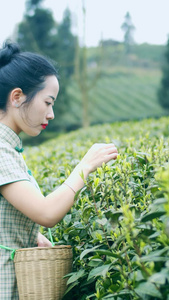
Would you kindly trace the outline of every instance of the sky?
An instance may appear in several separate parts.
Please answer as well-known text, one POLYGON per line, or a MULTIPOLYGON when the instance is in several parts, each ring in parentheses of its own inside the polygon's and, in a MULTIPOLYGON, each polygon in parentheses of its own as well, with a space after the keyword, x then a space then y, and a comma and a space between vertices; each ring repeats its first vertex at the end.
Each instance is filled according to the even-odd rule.
MULTIPOLYGON (((169 34, 169 0, 68 0, 44 0, 43 6, 52 10, 54 18, 59 23, 62 19, 64 10, 69 7, 72 13, 72 23, 73 21, 72 31, 78 35, 82 40, 83 32, 83 28, 82 1, 85 2, 86 10, 85 35, 85 42, 87 46, 97 46, 99 41, 102 40, 111 39, 119 41, 123 41, 124 33, 121 28, 126 13, 129 12, 131 16, 133 25, 135 26, 134 37, 134 41, 138 44, 144 43, 166 45, 169 34)), ((25 10, 25 0, 0 0, 0 46, 4 41, 4 40, 12 36, 16 32, 17 24, 22 21, 25 10)))

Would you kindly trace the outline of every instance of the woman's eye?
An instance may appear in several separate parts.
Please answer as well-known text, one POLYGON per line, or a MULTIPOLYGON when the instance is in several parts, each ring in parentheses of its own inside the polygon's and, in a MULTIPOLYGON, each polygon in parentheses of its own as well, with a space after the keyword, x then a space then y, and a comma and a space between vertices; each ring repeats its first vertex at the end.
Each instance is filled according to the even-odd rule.
POLYGON ((46 103, 48 106, 52 104, 53 103, 47 102, 46 103))

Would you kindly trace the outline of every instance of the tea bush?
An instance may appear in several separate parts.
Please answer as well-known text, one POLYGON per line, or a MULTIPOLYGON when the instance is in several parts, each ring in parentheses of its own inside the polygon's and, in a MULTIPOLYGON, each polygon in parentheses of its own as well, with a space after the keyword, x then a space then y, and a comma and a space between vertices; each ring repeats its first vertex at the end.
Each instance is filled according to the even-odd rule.
MULTIPOLYGON (((168 160, 169 138, 169 118, 164 117, 158 120, 151 119, 138 122, 125 122, 92 127, 85 130, 81 129, 45 143, 39 147, 27 148, 25 152, 27 162, 45 195, 59 186, 69 175, 71 171, 83 156, 91 145, 96 142, 114 142, 118 149, 119 153, 117 160, 102 166, 89 176, 83 189, 77 194, 74 206, 61 222, 52 229, 53 238, 56 244, 72 244, 74 257, 72 273, 68 275, 68 288, 63 300, 108 299, 116 300, 141 299, 169 299, 169 173, 168 160)), ((42 232, 47 236, 47 228, 41 228, 42 232)))

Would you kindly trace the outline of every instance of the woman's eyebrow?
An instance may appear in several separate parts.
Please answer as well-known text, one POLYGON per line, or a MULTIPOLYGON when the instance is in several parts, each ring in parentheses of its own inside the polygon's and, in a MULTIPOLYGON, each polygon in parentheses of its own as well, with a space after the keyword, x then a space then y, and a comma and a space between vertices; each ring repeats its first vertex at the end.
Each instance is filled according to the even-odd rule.
POLYGON ((49 95, 49 96, 54 102, 56 99, 54 97, 49 95))

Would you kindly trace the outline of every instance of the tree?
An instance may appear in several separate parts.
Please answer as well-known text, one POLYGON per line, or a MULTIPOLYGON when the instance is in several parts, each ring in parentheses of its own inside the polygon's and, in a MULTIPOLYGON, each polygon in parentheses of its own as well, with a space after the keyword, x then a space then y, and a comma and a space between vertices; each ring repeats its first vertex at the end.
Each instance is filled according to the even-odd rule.
POLYGON ((54 61, 58 62, 59 76, 60 80, 60 90, 58 98, 59 100, 54 108, 55 118, 53 122, 49 126, 49 130, 56 130, 56 126, 61 128, 61 117, 67 108, 69 104, 69 98, 67 95, 66 87, 68 86, 69 80, 73 72, 73 66, 75 53, 76 43, 76 38, 71 32, 71 15, 68 9, 64 12, 63 19, 61 23, 57 24, 53 17, 52 12, 48 9, 43 9, 42 4, 43 0, 26 0, 26 12, 23 20, 18 27, 18 31, 17 40, 23 50, 35 52, 39 53, 51 58, 54 61))
POLYGON ((60 63, 64 68, 65 75, 67 78, 71 76, 73 74, 74 70, 74 62, 76 46, 77 39, 71 32, 71 14, 69 9, 65 9, 62 22, 58 24, 57 31, 57 43, 59 47, 59 49, 58 54, 60 63))
POLYGON ((161 82, 161 85, 158 91, 158 97, 159 103, 160 103, 162 107, 169 109, 169 37, 168 40, 166 47, 165 58, 165 62, 163 68, 163 74, 161 82))
POLYGON ((124 32, 125 32, 124 37, 124 41, 126 52, 128 55, 131 51, 131 45, 135 44, 134 43, 133 34, 134 29, 135 31, 135 27, 132 23, 131 17, 129 12, 127 12, 125 16, 125 20, 121 27, 124 32))
POLYGON ((82 119, 82 123, 83 127, 87 127, 90 125, 89 112, 89 92, 96 84, 99 78, 101 73, 100 70, 100 60, 97 67, 95 76, 91 77, 88 72, 87 65, 87 48, 85 42, 85 27, 86 15, 85 0, 82 0, 83 21, 83 40, 81 48, 77 39, 77 43, 75 61, 75 78, 79 88, 81 94, 82 104, 82 112, 83 114, 82 119))
POLYGON ((37 52, 43 54, 54 57, 53 56, 54 51, 53 50, 56 45, 55 39, 51 31, 57 28, 50 11, 39 8, 36 8, 33 15, 26 14, 24 20, 19 24, 18 31, 18 36, 17 40, 21 47, 26 50, 29 51, 37 52))
MULTIPOLYGON (((67 93, 67 88, 70 82, 70 80, 74 72, 74 65, 75 55, 76 49, 77 37, 72 34, 71 31, 71 14, 69 8, 64 11, 62 23, 58 24, 57 29, 56 42, 57 46, 55 49, 56 60, 58 61, 59 74, 60 82, 60 86, 59 99, 60 105, 57 104, 57 115, 62 116, 62 115, 65 111, 69 109, 69 107, 71 100, 70 96, 67 93), (59 107, 59 112, 58 110, 59 107)), ((62 128, 64 125, 61 120, 60 116, 58 119, 59 124, 62 124, 62 128)), ((54 122, 52 122, 50 126, 54 128, 54 122)))
POLYGON ((56 45, 55 41, 55 37, 53 33, 54 31, 56 36, 57 25, 50 10, 42 8, 42 4, 43 0, 26 0, 26 12, 23 21, 19 24, 18 29, 18 35, 17 40, 23 50, 30 51, 41 53, 47 55, 52 55, 52 58, 54 58, 51 52, 56 45))

